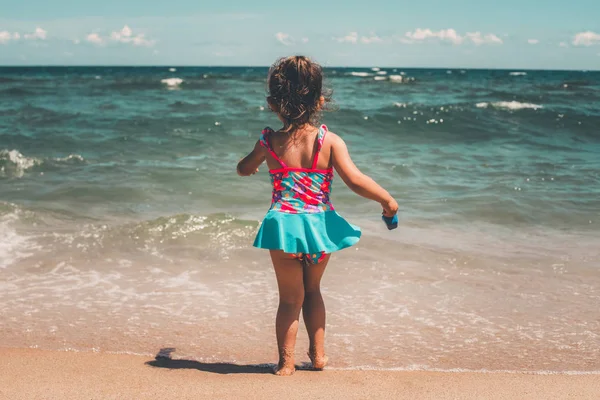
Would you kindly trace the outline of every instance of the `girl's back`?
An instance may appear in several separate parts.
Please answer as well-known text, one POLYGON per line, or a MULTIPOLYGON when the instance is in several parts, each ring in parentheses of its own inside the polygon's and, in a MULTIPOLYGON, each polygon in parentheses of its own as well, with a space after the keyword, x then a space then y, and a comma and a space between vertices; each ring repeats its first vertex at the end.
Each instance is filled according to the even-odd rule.
MULTIPOLYGON (((299 168, 308 169, 312 168, 315 157, 318 157, 316 169, 323 170, 327 169, 331 167, 331 144, 328 136, 332 134, 325 135, 322 146, 317 155, 318 145, 319 128, 308 126, 301 129, 291 134, 283 132, 273 132, 270 137, 273 150, 279 159, 285 163, 289 168, 299 168)), ((272 157, 267 157, 266 161, 268 166, 271 170, 280 168, 280 164, 272 157)))

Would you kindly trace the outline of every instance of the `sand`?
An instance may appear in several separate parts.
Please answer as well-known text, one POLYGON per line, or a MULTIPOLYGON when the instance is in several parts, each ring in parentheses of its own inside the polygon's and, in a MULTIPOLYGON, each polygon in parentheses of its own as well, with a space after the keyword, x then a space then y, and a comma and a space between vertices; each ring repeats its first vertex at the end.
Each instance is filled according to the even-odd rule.
POLYGON ((490 373, 462 373, 375 371, 297 371, 295 375, 287 378, 273 376, 264 369, 228 364, 204 364, 194 361, 172 360, 141 356, 99 353, 58 352, 27 349, 16 349, 0 348, 0 399, 62 399, 155 399, 162 398, 185 399, 432 399, 440 400, 447 399, 600 399, 600 375, 545 375, 490 373))

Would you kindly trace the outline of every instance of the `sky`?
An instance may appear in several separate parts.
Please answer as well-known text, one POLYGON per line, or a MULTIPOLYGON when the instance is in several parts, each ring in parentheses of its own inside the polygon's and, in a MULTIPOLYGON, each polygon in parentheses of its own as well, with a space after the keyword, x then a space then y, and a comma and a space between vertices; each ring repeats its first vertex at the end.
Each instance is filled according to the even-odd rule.
POLYGON ((239 0, 235 1, 193 0, 106 0, 100 1, 72 0, 0 0, 0 65, 173 65, 268 66, 278 57, 293 54, 305 54, 328 66, 544 69, 600 70, 600 0, 547 0, 543 2, 528 0, 478 1, 474 0, 434 1, 365 0, 361 1, 315 0, 291 1, 239 0))

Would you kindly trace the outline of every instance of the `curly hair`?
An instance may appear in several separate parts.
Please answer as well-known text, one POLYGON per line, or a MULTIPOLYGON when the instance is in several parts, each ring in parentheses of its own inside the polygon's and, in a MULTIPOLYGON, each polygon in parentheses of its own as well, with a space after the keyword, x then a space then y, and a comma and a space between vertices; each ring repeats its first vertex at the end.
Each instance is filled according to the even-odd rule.
POLYGON ((268 79, 268 102, 272 109, 280 116, 284 123, 283 132, 291 132, 308 123, 317 125, 321 109, 321 95, 325 98, 326 103, 330 101, 330 92, 323 89, 323 74, 322 67, 305 56, 291 56, 278 59, 269 70, 268 79))

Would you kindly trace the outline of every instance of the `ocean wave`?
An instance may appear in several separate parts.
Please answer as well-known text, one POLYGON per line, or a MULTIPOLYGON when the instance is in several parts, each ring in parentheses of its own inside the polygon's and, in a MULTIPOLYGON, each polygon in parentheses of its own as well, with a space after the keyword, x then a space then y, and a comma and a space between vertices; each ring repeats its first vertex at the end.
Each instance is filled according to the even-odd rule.
POLYGON ((168 89, 206 89, 213 88, 217 84, 223 84, 227 82, 255 82, 264 81, 264 78, 261 79, 229 76, 224 74, 222 75, 212 75, 204 74, 203 76, 183 77, 171 77, 167 78, 155 77, 141 77, 121 79, 104 79, 95 83, 98 89, 104 88, 121 91, 153 90, 168 89))
POLYGON ((510 72, 509 75, 512 76, 525 76, 528 74, 525 72, 510 72))
POLYGON ((248 247, 259 226, 259 222, 240 219, 221 213, 217 214, 203 215, 181 214, 119 225, 111 225, 107 223, 86 224, 77 228, 75 232, 46 233, 46 240, 51 239, 50 247, 54 249, 60 248, 64 250, 91 255, 102 254, 108 249, 117 249, 122 248, 129 252, 136 251, 160 258, 181 258, 184 252, 224 259, 228 258, 231 251, 248 247))
POLYGON ((394 83, 404 83, 413 82, 415 79, 411 77, 407 77, 404 75, 390 75, 389 78, 390 81, 394 83))
POLYGON ((366 72, 359 72, 353 71, 349 73, 349 75, 357 77, 368 77, 373 75, 373 74, 366 72))
POLYGON ((11 87, 13 88, 9 88, 1 90, 0 89, 0 93, 1 95, 12 96, 24 96, 35 95, 35 92, 26 89, 11 87))
POLYGON ((531 109, 536 110, 544 108, 540 105, 529 103, 523 103, 516 101, 501 101, 499 102, 491 102, 493 103, 485 102, 481 102, 476 104, 476 108, 489 108, 489 107, 514 111, 514 110, 531 109))
POLYGON ((175 77, 173 78, 162 79, 161 82, 171 88, 175 88, 180 86, 184 81, 184 80, 180 78, 175 77))
POLYGON ((27 157, 25 156, 17 150, 5 150, 0 150, 0 177, 9 178, 22 178, 26 171, 39 167, 42 171, 46 169, 68 165, 79 165, 87 163, 81 155, 73 154, 63 158, 53 158, 41 159, 33 157, 27 157))
POLYGON ((38 247, 32 239, 33 238, 18 233, 15 226, 21 218, 21 212, 17 207, 11 204, 4 203, 0 203, 0 232, 2 232, 2 240, 0 240, 0 268, 5 268, 19 260, 28 257, 32 255, 34 250, 38 247), (6 213, 1 212, 6 208, 9 208, 6 213))

